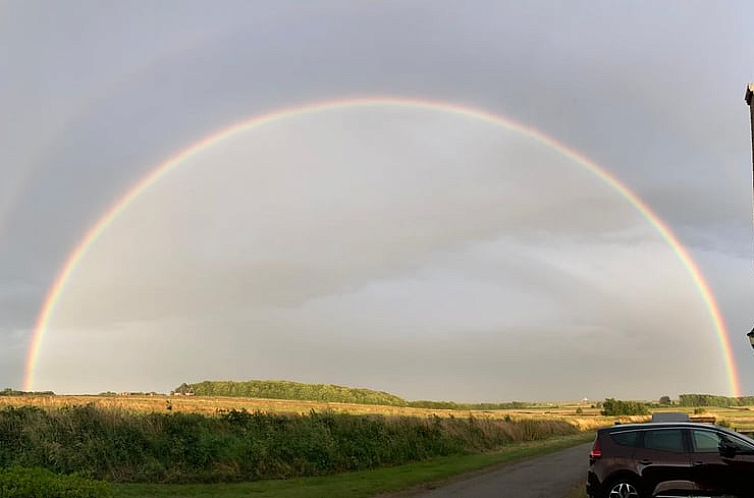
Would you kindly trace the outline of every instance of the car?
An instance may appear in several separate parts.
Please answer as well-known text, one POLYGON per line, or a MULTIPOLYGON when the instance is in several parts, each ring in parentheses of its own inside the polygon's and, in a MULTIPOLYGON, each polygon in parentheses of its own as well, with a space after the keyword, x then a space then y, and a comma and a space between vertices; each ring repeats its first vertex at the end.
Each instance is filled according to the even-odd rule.
POLYGON ((589 459, 589 468, 587 478, 587 493, 590 498, 670 498, 683 497, 754 498, 754 440, 738 433, 719 426, 697 423, 651 423, 643 424, 620 425, 598 430, 589 459))

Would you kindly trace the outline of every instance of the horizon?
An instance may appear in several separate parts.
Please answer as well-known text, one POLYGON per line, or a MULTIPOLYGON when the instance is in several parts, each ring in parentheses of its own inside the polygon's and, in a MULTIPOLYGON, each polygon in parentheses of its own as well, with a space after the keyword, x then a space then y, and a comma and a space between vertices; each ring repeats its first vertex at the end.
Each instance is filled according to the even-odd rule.
MULTIPOLYGON (((647 397, 625 398, 609 395, 604 395, 598 398, 544 399, 510 399, 488 400, 429 399, 417 398, 407 398, 398 393, 361 385, 335 384, 326 383, 306 382, 288 379, 268 379, 250 378, 241 380, 221 379, 210 380, 206 379, 189 382, 182 382, 176 387, 166 391, 162 391, 150 389, 125 389, 116 391, 108 390, 97 392, 56 392, 51 390, 41 389, 33 391, 18 390, 17 392, 28 394, 52 392, 54 396, 97 396, 105 394, 125 395, 136 394, 154 394, 162 396, 171 396, 177 388, 185 384, 190 386, 207 382, 216 383, 277 382, 316 386, 331 386, 349 389, 364 390, 396 396, 407 402, 417 402, 422 401, 443 403, 442 402, 473 405, 480 404, 495 404, 524 403, 548 405, 569 404, 588 404, 601 403, 608 399, 617 399, 625 401, 636 401, 648 403, 657 403, 661 397, 669 396, 672 403, 678 402, 681 396, 688 395, 712 396, 733 399, 754 398, 754 395, 746 395, 732 396, 724 394, 709 392, 687 392, 661 395, 655 398, 647 397)), ((264 398, 239 396, 244 399, 279 399, 283 400, 286 398, 264 398)))

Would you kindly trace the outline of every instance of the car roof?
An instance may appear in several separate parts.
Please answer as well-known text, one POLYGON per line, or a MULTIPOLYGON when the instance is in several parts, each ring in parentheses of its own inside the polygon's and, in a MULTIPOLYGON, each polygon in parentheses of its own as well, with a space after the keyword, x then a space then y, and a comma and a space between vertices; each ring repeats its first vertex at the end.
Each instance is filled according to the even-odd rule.
POLYGON ((597 430, 599 434, 608 434, 644 430, 650 430, 662 428, 689 428, 710 429, 730 435, 754 445, 754 439, 728 428, 706 423, 684 422, 669 422, 655 423, 650 422, 646 423, 641 423, 617 425, 611 427, 597 430))
POLYGON ((712 428, 726 432, 732 432, 722 427, 707 423, 683 422, 650 422, 646 423, 621 424, 613 426, 608 428, 600 429, 600 432, 616 432, 632 430, 643 430, 661 428, 704 428, 708 429, 712 428))

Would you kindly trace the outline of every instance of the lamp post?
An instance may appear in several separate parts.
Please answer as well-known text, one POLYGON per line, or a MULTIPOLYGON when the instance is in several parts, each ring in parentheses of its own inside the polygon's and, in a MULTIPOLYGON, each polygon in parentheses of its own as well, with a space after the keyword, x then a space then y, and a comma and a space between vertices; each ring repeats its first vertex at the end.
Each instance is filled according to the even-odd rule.
MULTIPOLYGON (((750 108, 751 126, 752 140, 752 151, 753 177, 753 182, 752 184, 754 189, 754 83, 750 83, 747 87, 745 95, 745 100, 747 104, 750 108)), ((754 328, 747 335, 747 336, 753 349, 754 347, 754 328)))

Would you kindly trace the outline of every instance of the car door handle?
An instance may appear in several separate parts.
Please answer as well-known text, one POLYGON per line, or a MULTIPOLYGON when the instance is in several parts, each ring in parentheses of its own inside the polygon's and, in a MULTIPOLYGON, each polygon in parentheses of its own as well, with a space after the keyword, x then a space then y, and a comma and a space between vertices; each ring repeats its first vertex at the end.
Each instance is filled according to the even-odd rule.
POLYGON ((693 465, 696 466, 701 466, 705 464, 705 462, 701 461, 697 461, 693 462, 693 465))
POLYGON ((648 465, 652 463, 652 461, 645 459, 641 460, 638 462, 643 465, 648 465))

